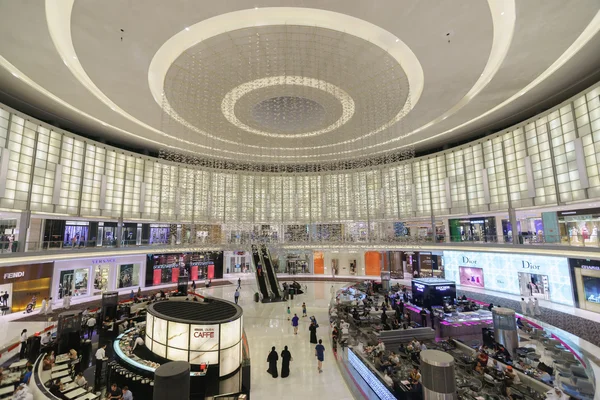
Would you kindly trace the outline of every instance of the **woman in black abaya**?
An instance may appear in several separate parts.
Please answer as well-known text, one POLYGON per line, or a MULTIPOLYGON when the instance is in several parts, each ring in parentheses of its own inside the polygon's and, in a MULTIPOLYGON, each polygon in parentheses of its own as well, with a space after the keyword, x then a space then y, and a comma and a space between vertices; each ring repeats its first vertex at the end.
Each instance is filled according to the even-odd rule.
POLYGON ((289 376, 289 364, 292 359, 291 354, 288 350, 288 346, 285 346, 283 351, 281 353, 282 362, 281 377, 285 378, 289 376))
POLYGON ((313 321, 311 324, 309 328, 310 334, 310 343, 316 344, 317 342, 317 336, 316 334, 317 328, 313 321))
POLYGON ((268 356, 267 361, 269 364, 269 369, 266 371, 271 374, 273 378, 277 378, 278 376, 277 366, 278 356, 277 352, 275 351, 275 347, 273 346, 271 351, 268 356))

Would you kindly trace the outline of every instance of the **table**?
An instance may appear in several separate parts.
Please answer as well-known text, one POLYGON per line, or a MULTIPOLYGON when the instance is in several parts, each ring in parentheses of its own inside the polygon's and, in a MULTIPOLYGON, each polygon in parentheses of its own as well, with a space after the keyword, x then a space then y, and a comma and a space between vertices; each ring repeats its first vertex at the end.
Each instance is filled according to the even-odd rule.
POLYGON ((70 382, 63 386, 63 388, 62 392, 64 393, 77 388, 80 387, 74 382, 70 382))
POLYGON ((63 365, 54 365, 56 366, 52 367, 51 372, 57 372, 62 371, 68 369, 69 366, 65 364, 61 364, 63 365))
POLYGON ((28 361, 27 359, 25 359, 15 362, 9 366, 9 369, 19 369, 25 367, 28 361))
POLYGON ((60 379, 61 383, 66 384, 72 382, 73 382, 73 380, 71 376, 67 376, 65 377, 64 377, 60 379))
POLYGON ((7 387, 0 388, 0 396, 3 396, 8 394, 12 394, 14 392, 14 388, 11 386, 5 386, 7 387))
POLYGON ((69 354, 67 353, 63 354, 62 354, 55 357, 55 364, 60 364, 65 363, 69 361, 69 354))
POLYGON ((99 397, 99 396, 93 393, 87 393, 87 394, 76 399, 79 400, 91 400, 98 399, 99 397))
POLYGON ((70 374, 68 370, 63 370, 61 371, 55 372, 51 374, 51 379, 55 379, 64 377, 70 374))
POLYGON ((18 372, 13 372, 3 376, 2 382, 0 383, 0 387, 11 385, 12 385, 20 381, 22 375, 18 372))
POLYGON ((69 399, 73 399, 83 394, 87 393, 87 391, 85 389, 81 388, 77 389, 76 389, 65 394, 65 396, 69 399))

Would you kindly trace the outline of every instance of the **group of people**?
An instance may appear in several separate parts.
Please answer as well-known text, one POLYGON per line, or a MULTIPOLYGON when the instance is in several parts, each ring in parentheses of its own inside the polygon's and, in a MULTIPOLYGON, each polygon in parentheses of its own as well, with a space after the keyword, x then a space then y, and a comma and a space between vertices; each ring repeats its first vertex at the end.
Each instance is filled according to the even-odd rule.
POLYGON ((531 296, 526 303, 525 298, 522 297, 520 301, 521 312, 523 316, 524 315, 537 316, 541 315, 541 312, 538 299, 535 297, 531 298, 531 296))

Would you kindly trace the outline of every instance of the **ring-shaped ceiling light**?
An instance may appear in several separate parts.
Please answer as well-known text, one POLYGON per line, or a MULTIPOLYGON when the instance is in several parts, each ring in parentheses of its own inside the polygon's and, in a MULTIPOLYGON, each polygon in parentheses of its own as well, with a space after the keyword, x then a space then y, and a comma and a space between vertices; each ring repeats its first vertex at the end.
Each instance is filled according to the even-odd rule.
POLYGON ((354 115, 355 109, 354 102, 350 95, 340 88, 330 83, 314 78, 310 78, 298 76, 275 76, 273 77, 261 78, 239 85, 226 94, 221 104, 221 109, 223 114, 228 121, 239 128, 259 135, 271 137, 308 137, 320 135, 329 132, 342 126, 354 115), (272 132, 267 132, 250 127, 239 120, 236 116, 234 111, 237 101, 246 94, 254 90, 278 85, 300 85, 322 90, 332 95, 339 100, 342 106, 342 114, 340 118, 332 124, 322 129, 310 132, 305 132, 291 135, 272 132))
MULTIPOLYGON (((74 0, 66 0, 60 1, 46 0, 46 16, 49 30, 56 49, 67 67, 86 89, 114 111, 124 117, 153 132, 185 144, 201 148, 210 149, 210 147, 167 134, 140 121, 119 107, 108 98, 104 94, 90 79, 78 59, 72 42, 70 21, 74 0)), ((482 89, 469 91, 465 98, 469 101, 480 92, 494 76, 498 68, 493 61, 498 54, 503 61, 510 44, 510 39, 507 46, 506 40, 499 41, 495 38, 511 37, 514 30, 515 14, 515 0, 507 0, 497 5, 493 0, 488 0, 492 14, 492 18, 494 26, 494 40, 490 57, 482 75, 475 85, 484 82, 482 89), (500 12, 501 7, 505 10, 500 12)), ((413 143, 419 143, 439 137, 456 129, 462 128, 510 103, 534 88, 550 76, 574 56, 600 29, 600 11, 573 44, 545 71, 520 92, 499 105, 478 116, 456 127, 440 133, 432 137, 425 138, 413 143)), ((155 143, 158 142, 122 129, 102 121, 88 114, 58 98, 32 80, 4 58, 0 57, 0 64, 6 69, 21 79, 31 87, 42 94, 90 119, 129 135, 155 143)), ((389 144, 403 138, 395 138, 370 147, 389 144)), ((247 153, 235 152, 222 149, 217 149, 225 153, 245 155, 247 153)), ((213 154, 214 158, 235 159, 235 157, 226 157, 213 154)), ((326 146, 311 146, 303 149, 310 150, 326 146)), ((408 133, 413 134, 426 128, 422 127, 408 133)), ((285 151, 289 148, 272 148, 270 149, 285 151)), ((178 147, 163 143, 165 147, 174 148, 178 147)), ((259 146, 247 145, 252 148, 263 148, 259 146)), ((373 154, 391 151, 386 149, 373 154)), ((340 152, 349 154, 354 150, 340 152)), ((326 156, 340 153, 339 152, 322 155, 326 156)), ((450 115, 444 115, 442 119, 446 118, 450 115)), ((190 151, 180 147, 180 150, 190 151)), ((453 112, 459 111, 453 108, 453 112)))
MULTIPOLYGON (((315 27, 321 27, 345 33, 348 27, 352 27, 352 35, 363 39, 387 51, 403 68, 407 77, 410 90, 406 103, 394 118, 368 134, 373 134, 385 130, 403 118, 418 102, 424 87, 424 73, 419 61, 409 47, 393 34, 369 22, 344 14, 318 9, 291 7, 269 7, 264 8, 236 11, 216 16, 200 22, 186 28, 166 41, 156 53, 151 61, 148 74, 148 79, 150 90, 156 102, 172 118, 193 131, 219 141, 229 141, 194 126, 179 115, 169 103, 164 93, 164 84, 169 68, 184 52, 209 38, 235 30, 258 26, 281 25, 294 25, 315 27)), ((281 135, 282 138, 296 138, 298 135, 281 135)), ((272 150, 279 150, 274 148, 268 148, 272 150)))

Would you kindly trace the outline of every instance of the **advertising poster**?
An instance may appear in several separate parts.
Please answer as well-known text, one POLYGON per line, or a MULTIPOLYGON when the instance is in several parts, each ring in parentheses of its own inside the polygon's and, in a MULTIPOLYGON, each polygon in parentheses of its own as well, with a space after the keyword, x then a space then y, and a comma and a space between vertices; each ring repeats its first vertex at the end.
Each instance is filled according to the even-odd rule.
POLYGON ((459 267, 460 283, 461 285, 477 287, 482 288, 484 287, 484 274, 482 268, 468 267, 464 267, 459 267))
POLYGON ((571 306, 574 306, 573 287, 568 259, 564 257, 542 256, 529 254, 455 251, 444 251, 444 260, 445 278, 466 286, 477 287, 484 287, 489 290, 521 296, 522 284, 525 289, 533 294, 537 290, 541 296, 548 295, 550 301, 571 306), (535 283, 540 282, 540 286, 534 287, 531 283, 535 278, 535 283))
POLYGON ((600 278, 596 277, 588 276, 582 276, 584 288, 585 297, 587 301, 593 303, 600 304, 600 278))

